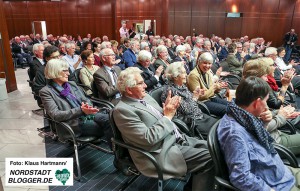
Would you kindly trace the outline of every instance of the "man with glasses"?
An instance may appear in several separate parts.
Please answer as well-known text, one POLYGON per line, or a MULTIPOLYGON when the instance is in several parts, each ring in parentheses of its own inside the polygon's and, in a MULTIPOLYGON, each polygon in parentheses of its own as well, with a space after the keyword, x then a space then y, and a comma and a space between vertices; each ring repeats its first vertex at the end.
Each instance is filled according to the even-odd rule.
POLYGON ((116 86, 117 82, 117 79, 121 71, 121 69, 117 66, 115 66, 116 62, 115 61, 115 55, 112 49, 108 48, 105 48, 101 50, 100 54, 100 58, 103 65, 103 66, 98 69, 93 75, 94 78, 94 82, 98 92, 98 97, 102 99, 110 101, 114 104, 116 104, 118 99, 121 96, 116 86))
MULTIPOLYGON (((146 94, 146 90, 147 86, 144 82, 139 69, 135 67, 131 67, 122 71, 118 79, 118 88, 122 95, 121 101, 116 106, 113 113, 113 117, 118 128, 122 135, 122 137, 126 143, 134 145, 137 147, 150 152, 153 157, 157 160, 158 164, 161 168, 164 175, 164 179, 169 179, 173 177, 180 177, 191 171, 194 171, 184 190, 213 190, 214 170, 212 160, 205 141, 189 137, 179 132, 178 127, 171 121, 179 105, 181 97, 177 96, 172 97, 170 92, 162 109, 158 104, 150 95, 146 94)), ((130 155, 136 167, 142 174, 151 177, 157 177, 156 169, 149 159, 142 154, 129 150, 130 155)))

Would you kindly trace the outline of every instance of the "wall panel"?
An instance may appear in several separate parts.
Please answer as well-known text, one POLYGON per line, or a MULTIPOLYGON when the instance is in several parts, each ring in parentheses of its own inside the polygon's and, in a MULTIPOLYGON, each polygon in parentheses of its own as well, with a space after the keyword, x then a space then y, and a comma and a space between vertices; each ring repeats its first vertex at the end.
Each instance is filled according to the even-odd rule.
POLYGON ((31 27, 30 23, 34 20, 45 20, 47 24, 47 32, 55 35, 70 34, 74 36, 78 34, 85 36, 90 33, 94 36, 103 36, 105 33, 110 38, 115 37, 119 40, 119 29, 121 26, 121 20, 128 20, 132 22, 139 22, 146 19, 156 20, 156 28, 157 34, 176 34, 186 36, 191 34, 193 28, 195 28, 198 34, 203 34, 206 36, 213 34, 223 37, 235 37, 247 35, 251 38, 260 36, 273 41, 273 45, 277 46, 282 44, 282 36, 293 27, 299 34, 300 28, 300 1, 290 0, 183 0, 153 0, 149 1, 143 0, 63 0, 59 2, 51 2, 48 0, 41 1, 4 1, 4 9, 10 38, 16 35, 31 33, 31 27), (238 12, 243 12, 243 18, 226 18, 225 13, 233 11, 234 6, 238 12))

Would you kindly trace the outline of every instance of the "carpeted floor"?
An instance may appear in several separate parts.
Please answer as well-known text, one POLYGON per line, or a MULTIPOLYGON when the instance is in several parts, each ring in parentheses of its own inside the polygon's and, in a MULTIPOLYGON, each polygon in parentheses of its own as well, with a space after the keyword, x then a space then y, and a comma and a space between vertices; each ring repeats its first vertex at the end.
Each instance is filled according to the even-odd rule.
MULTIPOLYGON (((122 173, 116 170, 113 164, 114 156, 110 154, 104 153, 88 146, 79 151, 80 160, 82 175, 83 176, 80 182, 74 180, 74 185, 70 187, 58 186, 60 187, 49 187, 49 190, 54 191, 101 191, 113 191, 118 190, 125 182, 131 178, 123 175, 122 173)), ((141 175, 125 190, 130 191, 138 191, 142 190, 147 191, 153 191, 157 190, 157 179, 151 178, 146 177, 141 175)), ((73 148, 68 144, 64 144, 46 137, 45 139, 46 147, 46 153, 47 157, 56 157, 57 154, 64 150, 73 148)), ((183 190, 184 182, 177 180, 171 179, 173 180, 164 181, 164 190, 171 191, 179 191, 183 190)))

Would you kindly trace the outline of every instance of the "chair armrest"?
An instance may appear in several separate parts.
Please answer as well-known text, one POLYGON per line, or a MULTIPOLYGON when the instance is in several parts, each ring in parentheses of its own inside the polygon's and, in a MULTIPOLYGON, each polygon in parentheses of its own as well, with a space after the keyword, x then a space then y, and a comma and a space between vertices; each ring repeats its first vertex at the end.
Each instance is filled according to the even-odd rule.
POLYGON ((296 156, 287 148, 282 145, 275 143, 274 142, 274 146, 280 157, 288 160, 289 164, 289 166, 296 168, 299 168, 299 166, 296 156))
POLYGON ((132 145, 130 145, 122 141, 118 140, 114 139, 116 138, 111 138, 112 143, 124 148, 140 153, 147 157, 152 163, 155 167, 157 171, 158 177, 159 180, 163 180, 163 173, 161 168, 158 164, 156 160, 149 152, 145 151, 142 149, 136 147, 132 145))
POLYGON ((215 176, 215 179, 218 184, 222 186, 230 189, 235 191, 239 191, 239 189, 238 189, 233 186, 232 185, 230 182, 224 179, 217 176, 215 176))
POLYGON ((172 120, 179 128, 182 132, 188 135, 190 135, 190 131, 188 125, 187 127, 186 123, 184 123, 181 119, 175 118, 172 119, 172 120))
POLYGON ((110 109, 114 108, 114 105, 110 102, 106 100, 101 99, 93 97, 92 97, 90 98, 89 98, 93 104, 99 107, 108 107, 106 108, 110 109))
MULTIPOLYGON (((58 128, 63 128, 67 131, 70 136, 70 137, 74 143, 75 144, 77 145, 77 141, 76 136, 73 130, 68 124, 64 122, 60 122, 53 119, 49 117, 44 117, 50 121, 55 122, 53 123, 59 124, 60 127, 58 128)), ((60 131, 57 127, 55 130, 59 138, 60 134, 59 131, 60 131)))
POLYGON ((208 115, 211 115, 209 110, 207 106, 202 102, 201 101, 197 101, 198 106, 201 110, 202 112, 208 115))

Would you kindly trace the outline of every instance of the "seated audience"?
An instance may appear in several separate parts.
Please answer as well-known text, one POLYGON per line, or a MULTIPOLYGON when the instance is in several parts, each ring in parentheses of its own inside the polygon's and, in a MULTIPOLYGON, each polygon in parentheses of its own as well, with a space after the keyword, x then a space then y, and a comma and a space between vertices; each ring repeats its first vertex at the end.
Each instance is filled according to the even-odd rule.
POLYGON ((276 64, 278 68, 282 71, 284 71, 294 68, 296 69, 296 73, 299 74, 300 74, 300 69, 298 65, 300 63, 295 63, 295 61, 293 60, 289 61, 291 62, 287 62, 284 60, 285 54, 286 56, 286 51, 284 47, 281 47, 277 48, 277 53, 278 55, 275 61, 276 64))
POLYGON ((165 74, 168 80, 168 84, 165 88, 161 96, 162 103, 165 103, 169 92, 171 89, 171 96, 181 96, 181 101, 179 106, 177 109, 176 116, 181 119, 191 128, 190 131, 192 135, 197 135, 195 129, 207 138, 209 131, 213 124, 215 124, 218 120, 208 115, 204 114, 198 106, 197 102, 199 95, 205 92, 198 87, 197 87, 192 94, 185 85, 187 80, 187 75, 186 71, 182 62, 175 62, 170 65, 166 68, 165 74))
POLYGON ((81 54, 81 58, 84 65, 82 69, 80 69, 80 72, 79 77, 82 84, 90 88, 91 89, 85 88, 85 93, 88 95, 90 95, 94 93, 91 91, 92 87, 92 84, 94 80, 93 75, 99 68, 99 66, 95 65, 94 64, 94 56, 92 51, 90 50, 84 50, 81 54))
POLYGON ((18 59, 18 63, 20 64, 23 69, 25 69, 24 65, 26 62, 30 65, 32 62, 32 56, 28 53, 25 52, 25 45, 21 42, 20 37, 17 36, 14 38, 14 42, 12 44, 12 51, 18 59), (23 59, 26 59, 26 61, 25 63, 23 59))
POLYGON ((176 48, 176 52, 177 56, 173 59, 173 62, 180 62, 180 61, 184 63, 184 67, 187 73, 188 74, 189 74, 193 66, 192 65, 192 61, 191 63, 187 60, 185 56, 186 54, 186 47, 183 45, 178 45, 176 48))
POLYGON ((101 48, 101 44, 97 43, 94 43, 95 46, 93 47, 94 59, 94 65, 99 66, 100 68, 101 64, 100 54, 101 48))
MULTIPOLYGON (((32 88, 36 95, 39 95, 39 90, 40 90, 47 85, 47 81, 45 77, 44 71, 45 67, 39 67, 36 72, 35 79, 34 77, 33 84, 33 88, 32 88)), ((45 48, 43 54, 43 59, 45 63, 45 64, 52 59, 58 59, 60 56, 58 49, 56 46, 49 46, 45 48)))
MULTIPOLYGON (((171 121, 179 105, 180 96, 171 97, 170 93, 162 109, 153 98, 145 92, 146 85, 141 75, 141 71, 135 67, 131 67, 122 71, 118 79, 118 88, 122 95, 121 101, 117 105, 114 110, 113 117, 118 128, 122 135, 122 137, 126 143, 131 144, 137 147, 150 152, 153 157, 157 160, 159 165, 162 169, 164 175, 164 179, 168 179, 174 177, 183 176, 193 169, 198 168, 198 172, 192 173, 192 176, 186 186, 185 190, 212 190, 214 180, 213 176, 214 170, 210 154, 209 154, 205 141, 192 138, 180 133, 177 126, 171 121), (189 185, 192 188, 187 188, 189 185)), ((129 150, 130 155, 136 167, 144 176, 157 177, 155 168, 151 161, 143 155, 133 151, 129 150)))
POLYGON ((123 70, 125 69, 125 64, 121 54, 120 53, 118 49, 118 42, 116 40, 112 40, 110 41, 111 43, 111 48, 115 54, 116 65, 119 66, 120 69, 123 70))
POLYGON ((68 82, 69 70, 69 65, 64 60, 60 59, 51 59, 47 64, 45 68, 45 76, 49 81, 48 85, 43 88, 40 92, 40 96, 47 114, 53 119, 60 122, 65 122, 70 125, 76 135, 81 134, 81 135, 102 137, 104 130, 106 139, 109 143, 112 134, 110 132, 110 125, 109 121, 108 114, 104 112, 99 112, 99 109, 94 107, 91 102, 84 94, 75 82, 68 82))
MULTIPOLYGON (((274 140, 266 130, 264 126, 264 122, 260 120, 261 117, 267 108, 267 101, 270 88, 264 80, 257 77, 249 77, 241 81, 236 91, 236 100, 228 105, 226 115, 222 118, 217 130, 218 138, 220 146, 225 158, 229 172, 229 177, 230 181, 237 189, 246 191, 251 190, 268 190, 272 191, 279 190, 299 190, 299 184, 295 185, 296 181, 291 171, 282 161, 274 148, 273 144, 274 140)), ((296 174, 300 175, 299 169, 293 169, 296 174)), ((265 121, 269 121, 273 118, 269 115, 265 121)))
POLYGON ((237 51, 237 47, 235 43, 233 43, 228 45, 228 55, 226 59, 226 61, 228 64, 229 68, 229 72, 230 72, 237 75, 242 76, 242 72, 243 68, 242 66, 243 64, 243 60, 239 61, 236 56, 237 51))
MULTIPOLYGON (((266 122, 265 128, 271 135, 277 143, 281 144, 290 149, 296 155, 300 154, 300 134, 296 134, 290 135, 283 133, 277 129, 283 126, 289 121, 296 127, 300 125, 296 124, 299 123, 299 112, 295 112, 295 108, 289 105, 288 106, 280 107, 276 110, 272 110, 272 114, 269 109, 269 101, 271 96, 275 97, 274 92, 271 88, 269 92, 269 97, 267 101, 268 108, 266 110, 261 116, 261 120, 266 122), (272 121, 265 121, 267 115, 272 115, 272 121)), ((268 82, 267 74, 273 69, 270 69, 268 60, 269 58, 261 58, 258 60, 252 60, 247 62, 244 67, 243 73, 243 77, 246 78, 251 76, 255 76, 260 78, 268 82)), ((286 78, 282 81, 291 81, 285 77, 286 78)))
POLYGON ((138 55, 138 62, 133 66, 136 67, 137 67, 142 71, 141 76, 143 77, 144 81, 147 86, 146 91, 148 92, 156 88, 157 87, 161 86, 160 81, 161 74, 163 70, 163 66, 158 67, 155 71, 153 64, 152 66, 151 61, 152 56, 150 52, 145 50, 141 50, 138 55))
POLYGON ((101 61, 103 65, 95 72, 93 76, 94 78, 94 83, 98 92, 98 98, 110 101, 116 104, 118 98, 120 98, 120 94, 118 90, 116 85, 117 81, 117 79, 121 71, 119 67, 115 65, 115 55, 112 49, 106 48, 101 50, 100 55, 101 61))
POLYGON ((32 81, 36 75, 37 69, 38 71, 40 67, 45 67, 45 63, 43 59, 44 46, 45 45, 41 44, 38 43, 33 45, 33 52, 35 56, 33 59, 32 63, 30 65, 30 74, 31 78, 30 80, 32 81))
POLYGON ((82 65, 81 57, 75 54, 75 43, 68 43, 65 45, 67 53, 66 55, 62 57, 69 65, 69 70, 70 68, 71 73, 74 73, 75 70, 81 68, 82 68, 83 64, 82 65))
POLYGON ((163 66, 164 70, 170 65, 169 61, 168 60, 168 52, 167 48, 163 45, 159 45, 156 49, 157 54, 157 58, 154 63, 154 66, 156 70, 159 66, 163 66))
POLYGON ((137 55, 140 49, 140 46, 138 41, 136 40, 131 40, 130 43, 130 45, 124 53, 123 55, 123 59, 125 63, 125 67, 127 67, 125 68, 133 66, 137 61, 136 58, 136 53, 137 55))
POLYGON ((188 77, 188 87, 191 92, 195 91, 197 87, 200 87, 200 89, 204 89, 204 94, 200 94, 198 98, 199 101, 203 101, 210 111, 210 113, 215 115, 221 117, 226 113, 226 109, 227 105, 228 102, 220 98, 216 97, 216 93, 217 93, 223 88, 227 88, 227 83, 223 82, 214 82, 213 75, 211 68, 213 62, 213 58, 211 54, 212 53, 206 52, 199 56, 197 63, 197 65, 191 72, 188 77))

